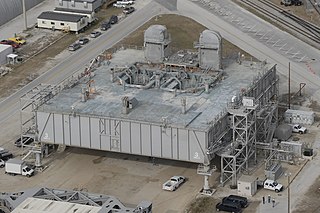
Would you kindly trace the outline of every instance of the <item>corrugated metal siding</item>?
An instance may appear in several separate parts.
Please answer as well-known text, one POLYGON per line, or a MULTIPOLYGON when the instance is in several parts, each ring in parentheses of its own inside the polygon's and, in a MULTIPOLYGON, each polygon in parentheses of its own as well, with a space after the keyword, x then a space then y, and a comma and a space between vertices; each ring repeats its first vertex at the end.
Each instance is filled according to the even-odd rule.
POLYGON ((68 146, 72 146, 118 152, 178 160, 200 163, 204 163, 204 153, 206 152, 207 136, 206 132, 195 131, 190 129, 177 128, 149 123, 142 123, 131 121, 92 117, 88 117, 80 115, 75 115, 41 112, 37 112, 37 123, 39 134, 39 141, 46 143, 63 144, 68 146))
MULTIPOLYGON (((0 0, 0 26, 4 24, 21 14, 22 14, 22 1, 20 0, 0 0)), ((26 0, 26 8, 29 9, 40 3, 44 1, 45 0, 26 0)))

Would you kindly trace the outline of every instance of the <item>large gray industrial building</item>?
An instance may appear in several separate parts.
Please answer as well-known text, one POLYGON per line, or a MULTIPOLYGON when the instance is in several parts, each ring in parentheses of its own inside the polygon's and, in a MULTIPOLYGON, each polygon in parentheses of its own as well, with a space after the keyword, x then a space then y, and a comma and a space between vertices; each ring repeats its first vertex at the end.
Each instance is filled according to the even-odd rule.
POLYGON ((203 31, 198 42, 195 43, 196 52, 184 51, 169 54, 170 36, 164 26, 151 26, 145 33, 145 50, 143 54, 135 53, 135 57, 142 56, 130 64, 122 67, 117 61, 117 56, 124 55, 125 51, 118 51, 110 61, 102 61, 100 66, 95 69, 89 68, 79 77, 58 86, 42 85, 22 97, 22 114, 32 105, 33 126, 27 126, 24 120, 22 129, 25 135, 35 134, 35 138, 40 142, 47 144, 55 144, 162 158, 199 163, 198 173, 205 176, 204 193, 210 193, 208 178, 216 168, 212 161, 217 155, 221 157, 221 184, 231 180, 234 185, 238 173, 248 169, 250 160, 255 158, 256 142, 267 144, 271 141, 277 118, 277 107, 275 103, 278 94, 276 68, 264 62, 244 61, 240 56, 236 62, 223 64, 221 56, 221 36, 216 32, 208 30, 203 31))

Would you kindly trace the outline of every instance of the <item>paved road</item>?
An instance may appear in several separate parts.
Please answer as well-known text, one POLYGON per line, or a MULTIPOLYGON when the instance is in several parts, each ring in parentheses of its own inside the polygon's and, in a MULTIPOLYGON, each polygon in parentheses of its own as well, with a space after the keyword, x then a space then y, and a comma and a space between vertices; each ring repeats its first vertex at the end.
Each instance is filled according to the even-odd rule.
MULTIPOLYGON (((276 64, 278 72, 286 76, 288 72, 288 63, 291 62, 291 79, 297 83, 303 82, 307 83, 309 91, 313 93, 320 89, 320 80, 319 76, 313 74, 301 63, 296 62, 285 56, 279 51, 270 48, 260 41, 252 37, 227 21, 216 15, 207 8, 205 9, 195 2, 180 0, 178 0, 177 9, 179 14, 187 16, 206 26, 207 28, 219 31, 223 38, 227 39, 229 41, 255 57, 261 60, 267 59, 267 61, 276 64)), ((295 42, 300 45, 304 45, 304 49, 309 49, 318 54, 318 59, 320 55, 320 51, 310 47, 310 46, 298 41, 293 37, 287 36, 289 41, 295 42)), ((284 32, 278 30, 278 34, 288 34, 284 32)), ((248 12, 243 12, 246 17, 248 16, 248 12)))
POLYGON ((132 32, 152 17, 158 13, 164 13, 169 11, 166 8, 173 10, 170 12, 184 15, 194 19, 210 29, 214 29, 220 32, 224 38, 235 44, 252 55, 260 59, 266 59, 270 62, 278 64, 278 68, 279 72, 286 75, 288 62, 292 62, 292 79, 297 82, 306 82, 312 91, 318 90, 320 86, 320 81, 318 77, 310 74, 306 68, 299 63, 292 61, 281 54, 263 44, 235 27, 207 10, 201 7, 193 2, 184 0, 178 0, 177 4, 167 4, 162 8, 158 3, 152 2, 134 13, 113 27, 99 38, 94 41, 89 45, 76 52, 56 66, 27 85, 23 88, 0 103, 0 125, 4 125, 5 121, 18 112, 19 107, 18 103, 20 98, 24 93, 40 83, 47 83, 54 84, 59 82, 80 69, 83 69, 96 55, 104 50, 109 48, 132 32), (176 5, 178 11, 174 11, 176 5))
POLYGON ((130 15, 104 33, 98 38, 92 41, 87 45, 80 49, 53 68, 36 79, 0 103, 0 123, 6 121, 10 116, 15 114, 19 109, 19 98, 34 87, 41 83, 56 84, 60 82, 67 77, 73 75, 71 74, 79 70, 83 70, 88 63, 100 53, 106 49, 110 48, 115 44, 138 28, 155 15, 160 12, 164 12, 167 11, 155 2, 151 2, 141 9, 130 15))

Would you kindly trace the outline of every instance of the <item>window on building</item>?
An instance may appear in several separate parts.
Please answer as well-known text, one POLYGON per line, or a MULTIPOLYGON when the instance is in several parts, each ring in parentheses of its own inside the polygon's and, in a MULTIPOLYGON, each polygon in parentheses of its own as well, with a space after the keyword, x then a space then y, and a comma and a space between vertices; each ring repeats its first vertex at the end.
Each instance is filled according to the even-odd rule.
POLYGON ((61 27, 62 26, 66 25, 64 23, 60 23, 61 27))
POLYGON ((83 2, 84 4, 84 8, 88 8, 88 2, 83 2))
POLYGON ((55 22, 51 22, 51 25, 55 25, 55 22))
POLYGON ((75 7, 75 1, 73 0, 71 0, 71 6, 74 7, 75 7))
POLYGON ((59 0, 59 6, 63 6, 63 0, 59 0))

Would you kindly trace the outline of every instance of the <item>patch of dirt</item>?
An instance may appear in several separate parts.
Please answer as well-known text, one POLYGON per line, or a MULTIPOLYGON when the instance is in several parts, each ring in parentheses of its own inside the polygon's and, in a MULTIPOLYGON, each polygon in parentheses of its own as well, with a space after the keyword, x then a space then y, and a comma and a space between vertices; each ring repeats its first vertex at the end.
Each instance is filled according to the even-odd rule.
MULTIPOLYGON (((23 55, 24 61, 23 63, 9 66, 13 69, 9 74, 4 77, 0 78, 0 98, 7 97, 15 91, 28 83, 41 74, 38 70, 46 65, 51 61, 55 62, 49 65, 48 69, 54 66, 57 62, 54 61, 54 57, 66 49, 70 44, 74 42, 80 37, 89 35, 92 30, 99 27, 102 22, 107 20, 114 14, 121 14, 122 10, 118 8, 111 7, 101 9, 97 14, 98 21, 91 26, 84 32, 77 35, 71 33, 65 34, 59 31, 54 31, 43 29, 33 28, 24 33, 29 35, 27 39, 27 45, 17 52, 22 55, 23 55), (47 45, 51 44, 49 47, 43 50, 43 48, 49 46, 47 45)), ((129 36, 118 43, 116 46, 126 45, 143 46, 144 31, 151 25, 156 24, 166 25, 172 38, 172 45, 174 50, 187 49, 193 49, 193 42, 198 41, 200 33, 206 28, 191 19, 182 16, 174 15, 163 15, 151 20, 137 30, 129 36)), ((240 49, 238 47, 223 39, 222 43, 223 47, 223 58, 236 58, 239 51, 247 58, 251 56, 240 49)))
POLYGON ((313 100, 311 100, 311 104, 309 105, 309 109, 310 108, 314 111, 320 112, 320 105, 317 101, 313 100))
MULTIPOLYGON (((121 45, 143 47, 144 31, 152 25, 158 24, 159 25, 165 25, 170 33, 172 41, 170 44, 174 52, 183 49, 195 50, 193 46, 194 42, 199 40, 200 33, 206 29, 204 26, 187 17, 176 15, 162 15, 152 19, 145 24, 141 27, 115 45, 115 48, 119 48, 121 45)), ((222 47, 223 45, 222 54, 222 58, 233 58, 237 57, 239 52, 244 55, 244 57, 248 58, 253 57, 236 46, 224 39, 222 39, 222 47)))
POLYGON ((320 26, 320 14, 317 13, 314 9, 311 11, 306 10, 306 6, 305 5, 299 6, 285 6, 280 4, 281 0, 268 0, 270 1, 277 5, 281 7, 285 10, 294 14, 316 25, 320 26))

